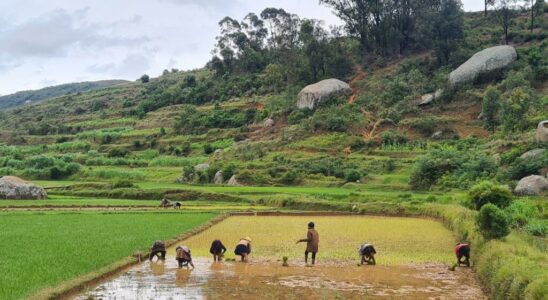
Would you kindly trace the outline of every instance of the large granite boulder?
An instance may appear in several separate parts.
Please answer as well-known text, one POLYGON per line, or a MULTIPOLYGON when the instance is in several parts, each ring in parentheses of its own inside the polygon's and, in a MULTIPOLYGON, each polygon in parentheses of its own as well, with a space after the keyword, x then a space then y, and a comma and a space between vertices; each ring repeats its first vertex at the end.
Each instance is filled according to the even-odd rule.
POLYGON ((13 176, 5 176, 0 179, 0 199, 46 199, 47 195, 46 191, 41 187, 35 185, 20 178, 13 176))
POLYGON ((473 55, 471 58, 461 65, 449 75, 449 85, 453 88, 469 83, 473 83, 480 75, 485 74, 508 67, 512 63, 517 59, 517 53, 513 46, 502 45, 504 46, 497 46, 485 49, 473 55))
POLYGON ((297 107, 300 109, 314 109, 317 105, 326 101, 333 97, 337 97, 343 95, 350 95, 352 92, 352 90, 348 84, 344 82, 337 79, 327 79, 321 81, 314 84, 309 85, 302 89, 298 95, 297 107))
POLYGON ((537 143, 548 143, 548 120, 547 120, 539 122, 537 128, 536 135, 536 139, 537 143))
POLYGON ((540 195, 547 191, 548 191, 548 180, 544 177, 537 175, 533 175, 522 178, 519 182, 514 190, 514 193, 520 195, 540 195))
POLYGON ((534 149, 529 151, 528 151, 521 155, 520 158, 526 160, 535 160, 540 159, 546 150, 544 149, 534 149))
POLYGON ((200 164, 196 165, 194 167, 195 172, 196 171, 205 171, 210 168, 209 164, 205 163, 200 164))

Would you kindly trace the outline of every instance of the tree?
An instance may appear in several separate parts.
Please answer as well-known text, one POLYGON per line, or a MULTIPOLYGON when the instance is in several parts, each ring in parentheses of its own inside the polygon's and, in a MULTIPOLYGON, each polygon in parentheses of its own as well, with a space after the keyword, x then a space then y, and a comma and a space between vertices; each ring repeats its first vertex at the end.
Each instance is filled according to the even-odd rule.
POLYGON ((141 76, 140 79, 142 83, 146 83, 149 82, 150 78, 149 75, 145 74, 141 76))
POLYGON ((482 116, 485 130, 486 129, 493 133, 497 125, 497 121, 496 119, 498 111, 500 107, 501 95, 499 91, 493 86, 489 86, 484 93, 482 105, 482 116))
POLYGON ((516 13, 516 4, 517 0, 496 0, 496 17, 503 31, 505 41, 505 45, 509 43, 508 33, 511 22, 514 17, 516 13))
POLYGON ((439 8, 438 14, 434 22, 433 31, 434 47, 437 59, 440 64, 446 64, 449 60, 451 53, 457 50, 464 38, 464 25, 462 9, 462 3, 458 0, 441 0, 441 4, 439 8))
POLYGON ((508 207, 511 203, 512 199, 511 193, 508 188, 489 181, 483 181, 478 184, 474 185, 470 190, 468 194, 469 203, 474 209, 479 210, 485 205, 489 203, 493 204, 500 208, 508 207))
POLYGON ((476 224, 481 234, 488 240, 501 238, 506 236, 510 233, 508 216, 503 211, 493 204, 490 203, 483 206, 480 210, 477 216, 476 220, 476 224))
POLYGON ((488 6, 491 6, 495 4, 495 0, 484 0, 484 15, 486 18, 487 14, 488 6))

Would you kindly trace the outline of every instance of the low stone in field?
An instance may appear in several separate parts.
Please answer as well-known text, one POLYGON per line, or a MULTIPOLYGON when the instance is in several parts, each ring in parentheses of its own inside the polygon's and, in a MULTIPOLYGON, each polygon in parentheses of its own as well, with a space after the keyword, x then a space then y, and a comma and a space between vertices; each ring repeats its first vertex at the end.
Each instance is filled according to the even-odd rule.
POLYGON ((490 73, 491 72, 506 68, 517 59, 517 53, 513 46, 502 45, 504 46, 498 46, 487 48, 474 54, 471 58, 461 65, 449 75, 449 82, 451 87, 454 88, 476 81, 481 75, 490 73))
POLYGON ((202 164, 199 164, 195 166, 194 165, 194 170, 197 171, 204 171, 210 168, 209 164, 205 163, 202 164))
POLYGON ((214 177, 214 184, 223 184, 223 172, 221 171, 217 171, 214 177))
POLYGON ((514 190, 514 193, 520 195, 540 195, 547 191, 548 191, 548 180, 542 176, 536 175, 533 175, 522 178, 519 182, 514 190))
POLYGON ((337 97, 343 95, 350 95, 352 92, 352 90, 348 84, 340 80, 334 78, 323 80, 314 84, 309 85, 302 89, 298 95, 297 107, 300 109, 314 109, 317 105, 322 103, 334 97, 337 97))
POLYGON ((20 178, 13 176, 5 176, 0 179, 0 199, 46 199, 47 195, 46 191, 41 187, 35 185, 20 178))
POLYGON ((238 186, 242 185, 237 181, 236 175, 234 175, 228 180, 227 185, 232 186, 238 186))

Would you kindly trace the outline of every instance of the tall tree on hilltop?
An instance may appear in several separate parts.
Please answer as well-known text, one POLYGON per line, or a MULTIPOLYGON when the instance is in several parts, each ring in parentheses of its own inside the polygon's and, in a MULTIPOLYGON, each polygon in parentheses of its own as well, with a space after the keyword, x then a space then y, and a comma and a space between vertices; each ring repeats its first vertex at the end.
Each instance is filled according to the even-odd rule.
POLYGON ((491 6, 495 4, 495 0, 484 0, 484 16, 487 16, 488 8, 488 6, 491 6))
POLYGON ((439 64, 448 64, 451 53, 457 50, 464 37, 462 3, 458 0, 441 0, 439 10, 434 22, 433 31, 434 48, 439 64))
POLYGON ((510 24, 516 13, 516 6, 517 0, 496 0, 496 17, 502 29, 504 37, 505 44, 509 44, 509 36, 508 38, 510 24))

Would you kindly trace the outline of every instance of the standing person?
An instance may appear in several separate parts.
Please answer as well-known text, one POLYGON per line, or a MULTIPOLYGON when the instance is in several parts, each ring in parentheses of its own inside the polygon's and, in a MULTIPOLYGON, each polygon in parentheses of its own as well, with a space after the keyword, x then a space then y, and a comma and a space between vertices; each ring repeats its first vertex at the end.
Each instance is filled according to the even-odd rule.
POLYGON ((307 238, 305 239, 298 240, 297 243, 304 242, 308 243, 305 252, 305 264, 309 265, 308 264, 308 257, 309 253, 311 253, 312 261, 312 265, 316 264, 315 263, 316 255, 318 251, 319 243, 319 235, 317 231, 315 229, 315 225, 312 221, 308 225, 308 227, 307 238))
POLYGON ((210 248, 210 252, 213 256, 214 260, 214 262, 220 262, 222 258, 222 257, 227 250, 226 248, 219 239, 217 239, 213 241, 210 248))
POLYGON ((164 242, 160 240, 156 240, 150 250, 149 260, 153 261, 154 256, 157 256, 159 260, 165 260, 166 251, 164 242))
POLYGON ((180 246, 176 247, 176 259, 178 262, 179 269, 185 266, 188 268, 188 265, 192 266, 192 268, 195 268, 192 261, 191 253, 190 249, 186 246, 180 246))
POLYGON ((457 265, 459 266, 462 264, 466 264, 469 268, 470 264, 470 260, 469 262, 470 256, 470 247, 468 244, 464 243, 457 243, 455 247, 455 253, 457 257, 457 265), (462 259, 464 256, 465 260, 463 262, 462 259))
POLYGON ((248 237, 247 237, 240 239, 240 240, 237 245, 234 252, 235 254, 241 256, 241 261, 244 262, 248 262, 248 257, 251 252, 251 239, 248 237))
POLYGON ((365 243, 360 246, 359 250, 359 254, 361 257, 361 263, 362 265, 366 263, 368 264, 375 265, 376 263, 374 255, 376 254, 376 251, 373 245, 368 243, 365 243))

